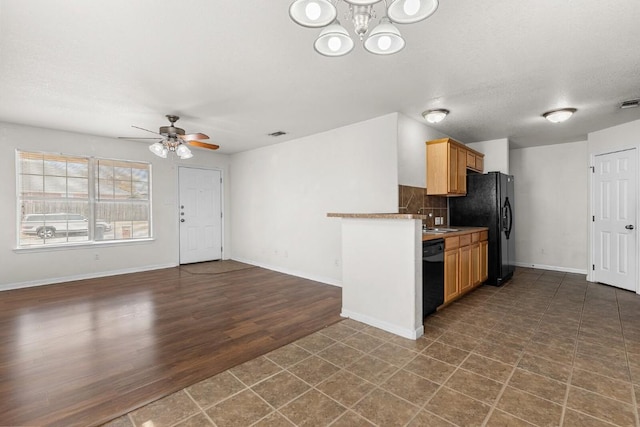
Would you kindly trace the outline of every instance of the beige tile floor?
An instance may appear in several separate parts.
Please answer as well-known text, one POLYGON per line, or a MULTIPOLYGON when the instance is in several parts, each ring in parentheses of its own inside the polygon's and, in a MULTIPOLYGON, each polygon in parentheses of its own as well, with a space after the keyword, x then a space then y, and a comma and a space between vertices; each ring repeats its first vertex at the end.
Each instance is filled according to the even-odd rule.
POLYGON ((504 287, 482 287, 426 320, 424 336, 416 341, 407 340, 351 320, 346 320, 259 358, 229 370, 112 421, 108 427, 285 426, 525 426, 639 426, 637 402, 640 397, 640 296, 610 287, 586 282, 583 276, 529 269, 518 269, 515 277, 504 287))

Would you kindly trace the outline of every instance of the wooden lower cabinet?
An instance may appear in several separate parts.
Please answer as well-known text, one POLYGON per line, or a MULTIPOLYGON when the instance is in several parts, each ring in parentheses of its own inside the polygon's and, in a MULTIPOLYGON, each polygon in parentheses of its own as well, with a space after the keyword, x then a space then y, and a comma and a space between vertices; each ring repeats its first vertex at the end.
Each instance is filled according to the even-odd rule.
POLYGON ((445 239, 444 268, 444 304, 448 303, 484 282, 488 277, 488 250, 487 231, 458 236, 445 239))
POLYGON ((459 249, 460 265, 459 264, 460 284, 460 292, 462 293, 466 292, 470 290, 473 284, 472 277, 472 249, 470 245, 468 246, 464 246, 459 249))
POLYGON ((481 283, 480 260, 481 262, 480 251, 480 243, 474 243, 471 247, 471 278, 472 286, 476 286, 481 283))
POLYGON ((479 254, 480 252, 480 282, 485 282, 488 278, 488 241, 480 241, 479 254))
POLYGON ((459 253, 458 249, 445 251, 444 256, 444 304, 456 298, 460 294, 460 290, 458 280, 458 275, 459 253))

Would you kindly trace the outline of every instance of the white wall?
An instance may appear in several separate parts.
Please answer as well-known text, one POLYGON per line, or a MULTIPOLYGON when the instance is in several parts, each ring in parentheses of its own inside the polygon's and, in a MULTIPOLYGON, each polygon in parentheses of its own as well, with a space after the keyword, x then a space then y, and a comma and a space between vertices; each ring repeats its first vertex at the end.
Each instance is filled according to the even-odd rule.
POLYGON ((231 199, 233 259, 337 285, 341 285, 341 240, 340 219, 325 217, 328 212, 350 213, 397 212, 398 194, 397 124, 396 113, 311 136, 233 155, 231 159, 231 199))
MULTIPOLYGON (((0 284, 0 290, 5 289, 134 271, 173 266, 178 264, 179 237, 177 199, 177 165, 214 168, 223 170, 223 177, 227 177, 229 160, 228 156, 194 148, 194 158, 184 161, 176 161, 176 157, 161 159, 149 152, 146 144, 141 143, 4 123, 0 123, 0 225, 0 284), (152 162, 152 187, 154 238, 151 242, 85 246, 63 249, 15 252, 17 213, 16 200, 15 149, 143 161, 152 162)), ((230 223, 225 221, 225 255, 230 253, 229 240, 230 223)), ((228 187, 222 190, 226 197, 225 207, 229 205, 228 187)))
POLYGON ((589 154, 598 154, 620 149, 640 146, 640 120, 627 123, 588 134, 588 144, 589 154))
POLYGON ((515 201, 514 216, 515 226, 516 260, 518 265, 586 273, 588 263, 587 248, 587 216, 588 166, 587 141, 511 150, 510 163, 511 171, 515 178, 515 201))
POLYGON ((446 138, 446 135, 418 121, 408 117, 402 114, 398 114, 398 183, 401 185, 426 188, 426 142, 435 139, 446 138))
POLYGON ((401 336, 414 340, 423 334, 422 295, 422 245, 421 220, 342 218, 342 239, 344 256, 342 306, 342 315, 401 336))
POLYGON ((499 139, 465 144, 469 147, 485 155, 484 160, 484 172, 498 171, 506 174, 510 174, 509 155, 509 140, 505 138, 503 139, 499 139))

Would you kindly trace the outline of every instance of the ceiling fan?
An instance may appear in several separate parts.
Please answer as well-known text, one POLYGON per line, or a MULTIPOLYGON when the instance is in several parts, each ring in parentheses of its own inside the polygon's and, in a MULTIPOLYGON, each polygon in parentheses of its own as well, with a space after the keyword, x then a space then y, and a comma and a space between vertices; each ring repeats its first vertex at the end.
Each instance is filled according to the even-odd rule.
MULTIPOLYGON (((175 122, 181 117, 174 115, 165 115, 171 124, 168 126, 161 126, 158 133, 135 125, 131 127, 161 136, 161 140, 150 145, 148 149, 159 157, 166 158, 169 152, 174 152, 182 159, 187 159, 193 156, 187 145, 213 150, 217 150, 220 146, 200 141, 209 139, 208 135, 201 133, 196 133, 186 134, 184 130, 175 126, 175 122)), ((118 137, 122 139, 160 139, 157 137, 150 138, 128 137, 118 137)))

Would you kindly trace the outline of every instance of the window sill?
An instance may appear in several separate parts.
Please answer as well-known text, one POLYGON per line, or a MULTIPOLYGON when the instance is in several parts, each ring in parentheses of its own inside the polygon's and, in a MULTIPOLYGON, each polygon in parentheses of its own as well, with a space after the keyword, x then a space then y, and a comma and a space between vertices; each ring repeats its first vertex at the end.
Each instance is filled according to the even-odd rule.
POLYGON ((53 245, 49 246, 43 245, 26 247, 14 248, 13 253, 32 253, 41 252, 60 251, 104 247, 119 246, 127 245, 148 244, 156 240, 153 238, 145 238, 143 239, 122 240, 116 241, 97 241, 77 243, 73 243, 61 245, 53 245))

